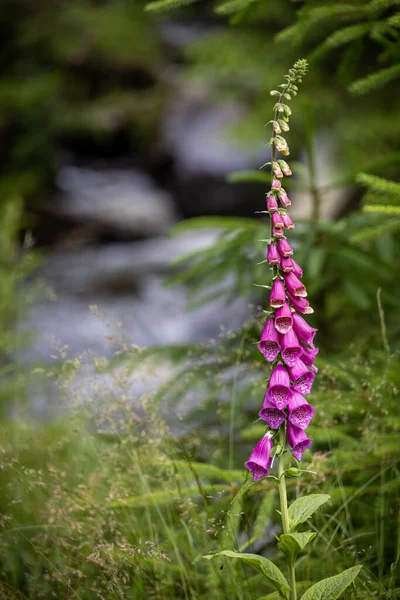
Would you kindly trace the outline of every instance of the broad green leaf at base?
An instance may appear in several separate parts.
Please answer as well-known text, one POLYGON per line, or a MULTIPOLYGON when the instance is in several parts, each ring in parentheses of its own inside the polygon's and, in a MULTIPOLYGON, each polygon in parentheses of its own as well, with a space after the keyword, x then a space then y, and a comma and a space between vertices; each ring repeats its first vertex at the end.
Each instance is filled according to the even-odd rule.
POLYGON ((301 600, 337 600, 344 591, 355 579, 363 566, 356 566, 347 570, 340 574, 323 580, 314 585, 310 588, 302 595, 301 600))
POLYGON ((271 561, 264 557, 255 554, 247 553, 239 553, 232 551, 226 550, 215 554, 203 556, 208 560, 218 557, 225 556, 232 558, 236 558, 245 562, 253 567, 263 574, 266 579, 277 589, 284 598, 287 598, 287 593, 290 589, 288 582, 280 570, 271 561))

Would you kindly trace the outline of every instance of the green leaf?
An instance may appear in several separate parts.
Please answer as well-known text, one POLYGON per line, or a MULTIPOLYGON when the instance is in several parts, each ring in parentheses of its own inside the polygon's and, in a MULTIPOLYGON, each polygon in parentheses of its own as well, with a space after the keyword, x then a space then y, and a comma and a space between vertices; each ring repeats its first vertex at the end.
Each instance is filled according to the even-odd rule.
POLYGON ((264 557, 255 554, 247 553, 239 553, 232 551, 227 550, 214 554, 204 556, 208 561, 217 557, 224 556, 241 560, 250 565, 260 572, 281 594, 285 598, 287 598, 287 593, 290 589, 288 582, 282 573, 271 561, 264 557))
POLYGON ((363 566, 356 566, 347 570, 340 574, 323 580, 314 585, 310 588, 302 595, 301 600, 337 600, 344 591, 355 579, 363 566))
POLYGON ((311 494, 311 495, 302 497, 294 501, 288 509, 290 526, 291 530, 308 520, 311 516, 319 507, 330 499, 330 496, 326 494, 311 494))
POLYGON ((279 537, 278 542, 278 546, 285 556, 291 559, 295 559, 300 552, 306 547, 306 545, 316 537, 317 533, 313 532, 300 532, 302 533, 283 534, 279 537))
POLYGON ((304 473, 310 473, 315 475, 317 473, 316 472, 309 470, 305 470, 294 467, 291 467, 285 471, 285 476, 290 477, 298 477, 302 475, 304 473))

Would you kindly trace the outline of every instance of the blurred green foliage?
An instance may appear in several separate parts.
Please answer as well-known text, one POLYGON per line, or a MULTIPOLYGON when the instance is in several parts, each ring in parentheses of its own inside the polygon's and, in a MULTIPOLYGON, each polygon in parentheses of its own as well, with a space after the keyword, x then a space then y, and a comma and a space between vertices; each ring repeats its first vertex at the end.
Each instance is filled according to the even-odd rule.
MULTIPOLYGON (((311 401, 318 407, 313 425, 314 454, 308 453, 304 464, 318 474, 291 480, 290 497, 315 491, 330 493, 333 502, 318 513, 316 543, 299 563, 299 589, 306 589, 310 582, 361 561, 365 566, 357 585, 345 598, 398 598, 400 583, 398 400, 399 194, 399 27, 398 2, 388 0, 354 1, 348 4, 319 1, 226 0, 213 3, 167 0, 150 4, 146 15, 140 2, 20 2, 0 5, 2 31, 0 95, 1 289, 0 341, 2 352, 2 400, 18 399, 32 380, 18 368, 18 350, 25 342, 15 326, 31 295, 21 285, 38 262, 35 255, 20 249, 19 232, 29 226, 21 198, 40 198, 50 184, 62 154, 77 141, 92 140, 100 150, 113 144, 120 131, 128 132, 128 147, 151 142, 170 84, 160 73, 166 57, 153 31, 160 9, 178 7, 177 17, 211 19, 208 33, 182 51, 187 83, 202 77, 213 83, 215 94, 237 98, 248 107, 247 115, 233 133, 247 143, 266 138, 263 126, 272 102, 267 92, 296 57, 308 56, 311 72, 298 103, 289 142, 295 158, 306 147, 309 169, 298 167, 292 188, 314 190, 313 155, 319 148, 318 134, 327 135, 334 148, 335 175, 330 187, 353 184, 362 209, 330 223, 320 221, 316 210, 312 221, 299 222, 293 236, 298 262, 302 264, 321 344, 320 377, 311 401)), ((92 404, 55 423, 27 424, 4 419, 1 428, 1 462, 0 599, 62 598, 233 599, 276 598, 259 576, 242 565, 203 561, 202 555, 226 548, 255 550, 272 556, 278 523, 272 482, 263 481, 239 493, 244 477, 242 464, 260 433, 259 423, 253 423, 261 401, 266 372, 256 345, 262 315, 255 310, 240 330, 224 332, 208 345, 148 348, 136 353, 123 350, 105 368, 115 382, 99 399, 93 390, 92 404), (115 369, 122 366, 128 374, 148 363, 173 365, 174 377, 138 405, 129 395, 130 384, 115 369), (179 414, 179 436, 172 433, 161 415, 179 414), (115 389, 121 387, 121 401, 115 400, 115 389)), ((265 295, 253 283, 264 283, 269 274, 261 252, 267 224, 251 219, 201 219, 190 221, 176 228, 219 227, 222 235, 213 248, 180 259, 173 282, 189 283, 194 305, 223 293, 227 299, 250 294, 257 305, 265 306, 265 295)), ((81 365, 78 358, 45 375, 58 382, 70 401, 68 386, 81 365)), ((266 174, 233 174, 232 180, 269 181, 266 174)))
POLYGON ((0 140, 0 190, 2 199, 17 194, 26 197, 40 199, 50 185, 63 154, 72 147, 95 145, 99 153, 121 140, 120 134, 124 131, 125 151, 147 143, 156 126, 167 91, 160 72, 164 57, 152 25, 144 13, 140 2, 73 0, 34 3, 29 0, 19 0, 15 2, 3 2, 0 8, 0 28, 8 35, 3 35, 0 44, 0 140))

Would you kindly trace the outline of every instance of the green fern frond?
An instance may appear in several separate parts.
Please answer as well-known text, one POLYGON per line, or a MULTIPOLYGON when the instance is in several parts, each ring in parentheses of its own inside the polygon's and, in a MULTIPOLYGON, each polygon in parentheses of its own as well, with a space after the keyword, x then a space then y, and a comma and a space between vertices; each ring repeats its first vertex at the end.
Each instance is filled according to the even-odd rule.
MULTIPOLYGON (((382 205, 373 205, 369 204, 363 207, 364 212, 369 212, 382 214, 391 216, 393 215, 397 216, 400 215, 400 206, 382 205)), ((398 227, 400 227, 400 221, 396 221, 398 227)), ((395 225, 395 222, 392 224, 395 225)))
POLYGON ((203 0, 157 0, 147 4, 145 8, 146 11, 162 11, 175 9, 202 1, 203 0))
POLYGON ((400 0, 371 0, 368 5, 367 8, 368 11, 374 11, 383 9, 387 9, 400 4, 400 0))
POLYGON ((393 80, 400 76, 400 65, 395 65, 376 72, 364 78, 354 81, 349 87, 350 92, 361 95, 369 92, 372 90, 382 87, 393 80))
POLYGON ((363 37, 369 33, 373 25, 369 23, 360 23, 362 24, 351 25, 336 31, 327 38, 324 43, 317 47, 315 51, 310 55, 310 60, 318 58, 328 51, 346 44, 355 40, 363 37))
POLYGON ((396 14, 390 17, 387 21, 388 24, 394 27, 400 27, 400 13, 396 13, 396 14))
POLYGON ((228 182, 232 183, 251 182, 251 183, 255 182, 264 183, 270 186, 271 176, 269 173, 260 171, 236 171, 228 174, 227 178, 228 182))
POLYGON ((377 176, 364 173, 359 173, 356 178, 356 182, 366 187, 373 192, 389 195, 393 197, 393 199, 400 198, 400 183, 388 180, 377 176))
POLYGON ((230 15, 243 10, 247 8, 252 4, 259 0, 228 0, 217 6, 215 10, 216 13, 222 15, 230 15))
MULTIPOLYGON (((396 232, 400 229, 400 220, 396 219, 397 220, 392 219, 378 226, 370 227, 362 229, 350 237, 350 241, 353 243, 363 242, 371 239, 375 239, 385 234, 396 232)), ((366 205, 363 210, 368 213, 377 212, 383 214, 387 214, 387 212, 382 212, 381 209, 388 208, 394 209, 398 209, 400 207, 384 207, 380 206, 366 205)), ((397 214, 400 214, 400 210, 399 210, 397 214)))

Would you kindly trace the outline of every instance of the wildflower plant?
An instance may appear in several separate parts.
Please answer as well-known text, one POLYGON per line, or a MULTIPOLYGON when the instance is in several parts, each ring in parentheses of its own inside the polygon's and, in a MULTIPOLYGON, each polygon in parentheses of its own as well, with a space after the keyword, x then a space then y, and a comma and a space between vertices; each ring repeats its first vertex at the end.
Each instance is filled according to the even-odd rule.
MULTIPOLYGON (((272 273, 272 285, 255 284, 270 290, 268 310, 264 311, 267 319, 262 331, 258 347, 267 362, 273 365, 259 416, 266 424, 266 431, 254 448, 245 464, 253 479, 244 484, 244 492, 255 482, 267 477, 277 482, 279 492, 283 533, 278 537, 278 546, 288 563, 288 579, 274 563, 262 556, 225 550, 205 557, 209 559, 222 555, 242 560, 259 570, 276 590, 281 598, 297 600, 295 564, 297 557, 317 535, 316 531, 299 530, 310 518, 317 509, 329 500, 330 496, 325 494, 313 494, 297 498, 292 504, 288 505, 286 477, 299 477, 308 471, 292 465, 292 456, 300 464, 304 452, 311 446, 312 442, 307 433, 307 428, 314 415, 315 410, 305 397, 310 394, 318 368, 313 364, 319 349, 314 346, 314 338, 317 330, 310 326, 302 315, 306 316, 314 312, 307 298, 307 289, 302 281, 303 271, 293 258, 294 251, 286 237, 286 233, 295 227, 286 209, 292 204, 282 184, 283 178, 293 175, 288 163, 277 155, 289 156, 290 151, 287 141, 282 135, 289 130, 289 121, 292 113, 287 103, 298 94, 298 85, 307 72, 308 65, 306 60, 298 60, 288 72, 278 90, 271 91, 271 95, 277 97, 272 123, 271 152, 271 161, 262 166, 271 166, 271 188, 266 197, 266 212, 270 219, 270 236, 266 241, 267 247, 265 263, 269 263, 272 273), (277 462, 277 477, 270 474, 270 469, 277 462)), ((335 600, 352 584, 362 567, 357 565, 339 574, 320 581, 311 586, 302 596, 302 600, 312 600, 316 598, 335 600)))

